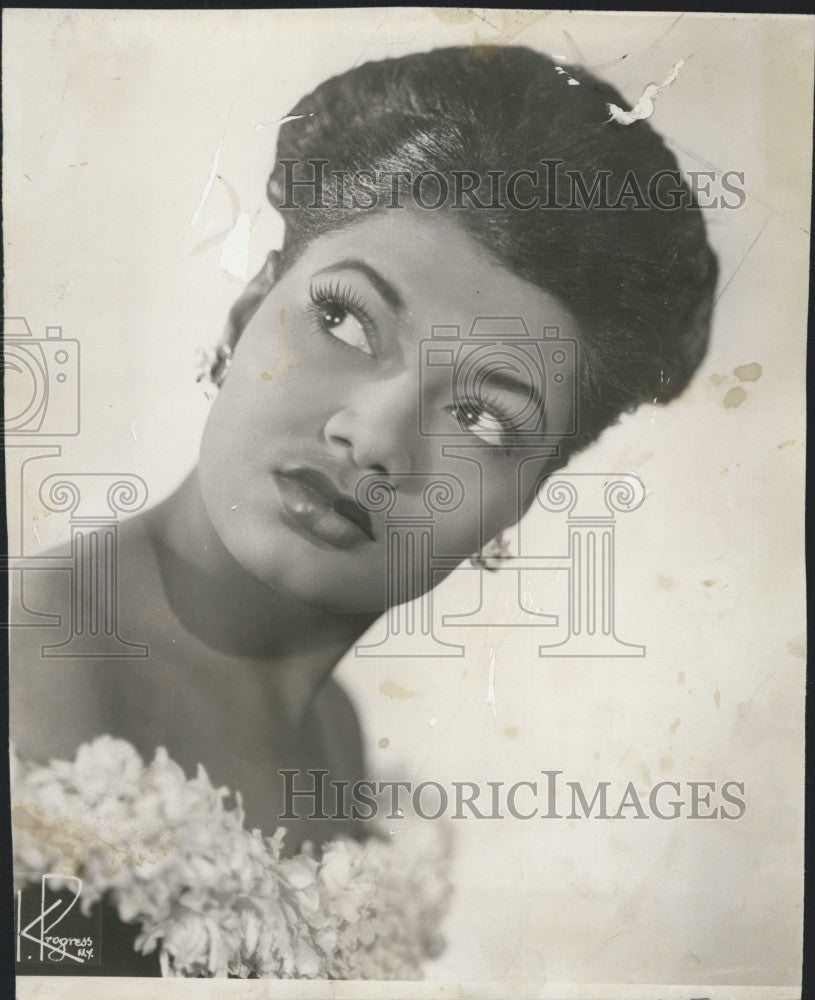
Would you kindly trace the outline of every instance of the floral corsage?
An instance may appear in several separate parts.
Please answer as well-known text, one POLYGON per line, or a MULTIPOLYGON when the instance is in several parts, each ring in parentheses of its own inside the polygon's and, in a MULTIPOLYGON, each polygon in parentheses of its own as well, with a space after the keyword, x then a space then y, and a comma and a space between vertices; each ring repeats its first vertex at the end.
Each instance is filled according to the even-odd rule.
POLYGON ((449 899, 449 840, 437 825, 417 820, 390 838, 336 839, 317 851, 308 847, 292 858, 281 857, 284 829, 269 838, 246 828, 239 794, 233 807, 224 803, 230 793, 212 786, 202 766, 191 781, 161 747, 147 767, 130 743, 105 735, 81 746, 74 759, 37 767, 18 760, 12 748, 12 812, 15 878, 18 886, 44 872, 82 879, 82 913, 104 898, 113 903, 122 921, 141 925, 135 948, 147 955, 158 947, 162 973, 167 976, 218 976, 338 979, 421 979, 423 961, 439 953, 442 943, 438 929, 449 899))

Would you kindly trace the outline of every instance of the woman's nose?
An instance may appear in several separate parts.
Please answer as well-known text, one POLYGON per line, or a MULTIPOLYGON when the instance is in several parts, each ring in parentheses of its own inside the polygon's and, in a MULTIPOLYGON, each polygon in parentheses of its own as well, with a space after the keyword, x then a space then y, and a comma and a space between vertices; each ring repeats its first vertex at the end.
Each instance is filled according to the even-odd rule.
POLYGON ((348 396, 324 424, 324 436, 330 448, 361 469, 368 469, 395 477, 413 470, 413 443, 417 430, 415 387, 399 377, 383 382, 369 384, 348 396))

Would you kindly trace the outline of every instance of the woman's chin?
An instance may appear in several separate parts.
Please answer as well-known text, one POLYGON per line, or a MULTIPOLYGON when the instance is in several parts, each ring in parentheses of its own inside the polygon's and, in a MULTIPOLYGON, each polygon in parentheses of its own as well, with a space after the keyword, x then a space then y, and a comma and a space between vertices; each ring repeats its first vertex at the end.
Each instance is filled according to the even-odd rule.
POLYGON ((243 528, 232 525, 219 536, 235 561, 248 573, 278 595, 284 595, 300 604, 336 614, 378 614, 385 610, 387 603, 387 582, 381 553, 375 552, 367 559, 359 553, 308 542, 286 526, 243 528))

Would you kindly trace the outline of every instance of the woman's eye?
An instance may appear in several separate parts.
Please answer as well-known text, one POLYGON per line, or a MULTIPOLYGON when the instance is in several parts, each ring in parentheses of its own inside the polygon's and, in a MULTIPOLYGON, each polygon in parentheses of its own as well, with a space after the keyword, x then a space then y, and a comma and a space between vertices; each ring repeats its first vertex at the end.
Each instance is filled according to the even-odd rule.
POLYGON ((377 326, 370 310, 360 292, 344 282, 335 278, 326 283, 312 282, 309 289, 310 303, 308 311, 314 326, 321 334, 371 357, 378 356, 375 347, 379 344, 377 326))
POLYGON ((447 409, 456 417, 460 426, 488 444, 502 446, 506 444, 507 434, 508 429, 505 421, 482 404, 468 402, 456 404, 447 409))
POLYGON ((339 303, 329 302, 319 307, 318 314, 319 322, 325 332, 351 346, 360 350, 369 355, 373 354, 363 323, 354 316, 352 312, 339 303))

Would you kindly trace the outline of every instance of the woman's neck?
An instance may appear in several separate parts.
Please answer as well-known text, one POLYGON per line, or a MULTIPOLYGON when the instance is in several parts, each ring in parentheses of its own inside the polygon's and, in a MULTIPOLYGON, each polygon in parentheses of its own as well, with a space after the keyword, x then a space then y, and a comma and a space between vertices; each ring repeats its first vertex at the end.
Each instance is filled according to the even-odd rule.
POLYGON ((375 615, 340 614, 309 606, 267 586, 249 573, 234 559, 214 530, 203 504, 196 469, 169 498, 146 514, 146 526, 157 555, 168 603, 185 628, 206 644, 224 654, 257 661, 258 670, 263 671, 291 721, 302 718, 314 694, 344 654, 375 619, 375 615))

